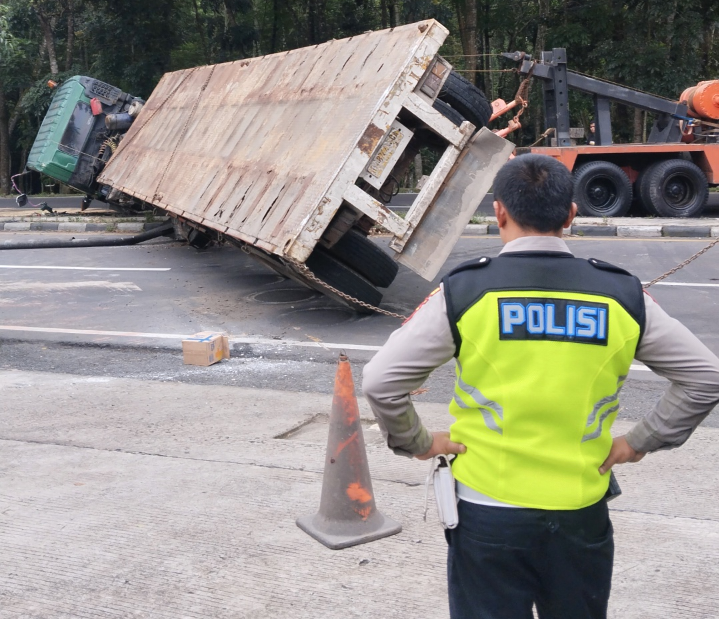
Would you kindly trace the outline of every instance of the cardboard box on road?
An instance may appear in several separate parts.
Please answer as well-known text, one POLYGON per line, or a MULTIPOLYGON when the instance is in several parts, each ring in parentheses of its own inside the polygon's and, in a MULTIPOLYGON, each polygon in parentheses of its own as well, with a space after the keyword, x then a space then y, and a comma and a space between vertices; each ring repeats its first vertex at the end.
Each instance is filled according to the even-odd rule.
POLYGON ((200 332, 187 339, 182 341, 183 357, 184 364, 204 366, 208 366, 225 359, 230 359, 229 346, 229 341, 227 336, 217 332, 200 332))

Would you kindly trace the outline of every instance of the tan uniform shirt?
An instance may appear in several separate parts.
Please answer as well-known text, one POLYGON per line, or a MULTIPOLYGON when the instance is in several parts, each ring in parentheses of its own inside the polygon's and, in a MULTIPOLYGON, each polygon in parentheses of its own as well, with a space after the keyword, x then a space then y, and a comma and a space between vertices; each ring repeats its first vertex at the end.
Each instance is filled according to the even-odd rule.
MULTIPOLYGON (((719 401, 719 359, 682 324, 665 313, 651 297, 645 294, 646 316, 645 332, 634 356, 657 374, 669 380, 671 385, 649 413, 633 427, 626 437, 630 445, 639 452, 678 447, 686 441, 694 430, 719 401)), ((409 321, 391 335, 386 343, 365 367, 363 373, 363 391, 391 448, 395 453, 408 456, 422 454, 429 450, 433 439, 416 413, 409 393, 422 385, 432 371, 453 358, 455 347, 446 310, 444 294, 441 290, 429 297, 409 321)), ((558 237, 528 236, 507 243, 501 253, 525 251, 561 251, 570 253, 566 243, 558 237)))

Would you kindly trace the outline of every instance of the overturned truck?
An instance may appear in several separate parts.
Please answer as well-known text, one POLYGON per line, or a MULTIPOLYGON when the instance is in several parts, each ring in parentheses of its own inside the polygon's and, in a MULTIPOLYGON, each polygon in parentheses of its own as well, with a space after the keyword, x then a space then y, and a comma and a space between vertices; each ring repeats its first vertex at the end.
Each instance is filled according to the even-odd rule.
POLYGON ((199 247, 214 240, 231 242, 282 275, 295 279, 363 312, 381 303, 381 289, 391 285, 400 262, 428 280, 435 277, 500 168, 512 152, 513 145, 484 128, 492 110, 481 92, 457 75, 437 52, 449 32, 439 22, 427 21, 278 54, 166 73, 146 102, 90 78, 72 78, 59 87, 30 155, 27 166, 74 186, 93 198, 126 208, 151 206, 167 212, 191 244, 199 247), (434 149, 439 159, 404 218, 385 206, 420 148, 434 149), (375 225, 390 233, 391 256, 367 237, 375 225))

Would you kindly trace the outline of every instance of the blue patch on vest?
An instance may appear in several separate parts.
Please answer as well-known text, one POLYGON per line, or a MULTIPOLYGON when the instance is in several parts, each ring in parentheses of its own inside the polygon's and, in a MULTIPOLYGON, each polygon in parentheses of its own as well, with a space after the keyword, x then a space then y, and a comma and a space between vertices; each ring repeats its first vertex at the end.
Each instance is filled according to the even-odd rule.
POLYGON ((499 316, 499 340, 550 340, 602 345, 607 345, 609 322, 608 304, 589 302, 582 300, 535 298, 499 298, 498 302, 499 316))

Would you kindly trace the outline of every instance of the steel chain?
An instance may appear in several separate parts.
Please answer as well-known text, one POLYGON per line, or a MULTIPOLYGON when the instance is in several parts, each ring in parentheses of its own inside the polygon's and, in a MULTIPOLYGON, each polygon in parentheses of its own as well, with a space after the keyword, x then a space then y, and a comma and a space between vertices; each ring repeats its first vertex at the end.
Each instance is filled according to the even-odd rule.
MULTIPOLYGON (((345 293, 325 282, 314 274, 305 264, 290 260, 291 264, 312 281, 324 287, 346 300, 378 313, 403 320, 407 320, 407 316, 385 310, 360 300, 345 293)), ((664 279, 677 272, 695 260, 719 243, 719 237, 689 258, 653 280, 642 286, 646 289, 664 279)))
POLYGON ((384 315, 402 320, 406 320, 407 316, 389 311, 369 304, 339 290, 318 277, 304 264, 294 260, 288 261, 298 270, 310 280, 324 287, 347 301, 373 311, 384 315))
MULTIPOLYGON (((286 261, 310 280, 327 289, 345 300, 377 313, 402 320, 406 320, 408 316, 392 312, 370 304, 341 291, 335 287, 324 281, 313 273, 306 265, 295 260, 288 260, 286 261)), ((677 272, 692 262, 719 243, 719 237, 701 250, 663 274, 644 285, 643 288, 646 289, 664 279, 677 272)), ((241 249, 247 253, 251 252, 243 245, 241 249)))
POLYGON ((653 280, 642 286, 646 289, 680 270, 705 253, 714 246, 719 243, 719 237, 689 258, 653 280))

